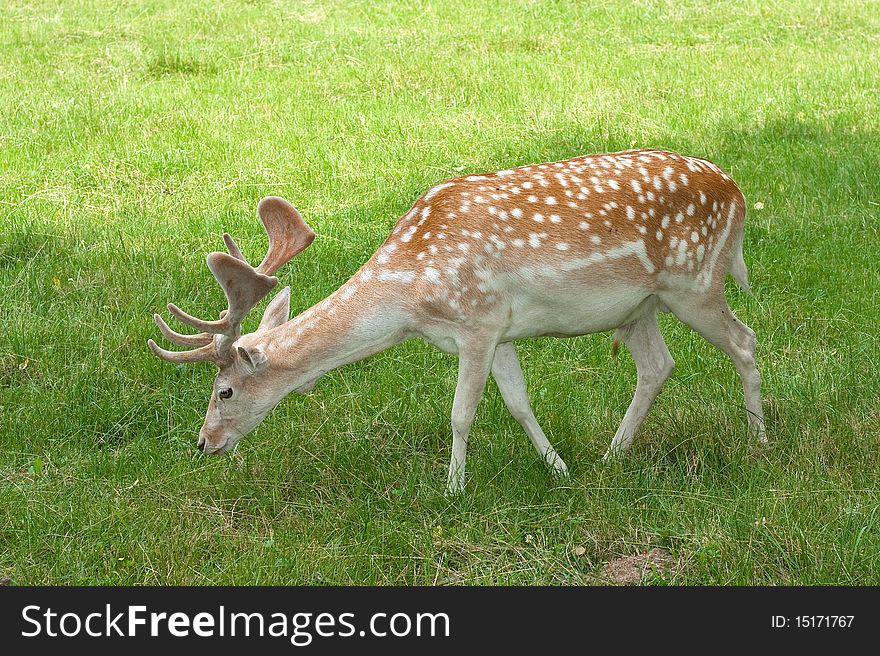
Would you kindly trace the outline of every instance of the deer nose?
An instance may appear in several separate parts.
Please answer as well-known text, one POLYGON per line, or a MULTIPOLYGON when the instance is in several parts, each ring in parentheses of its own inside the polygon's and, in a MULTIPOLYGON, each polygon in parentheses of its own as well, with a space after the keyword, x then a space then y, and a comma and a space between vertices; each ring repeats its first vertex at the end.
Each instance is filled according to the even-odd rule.
POLYGON ((197 447, 201 452, 204 452, 206 447, 206 442, 205 438, 200 436, 198 440, 197 447))

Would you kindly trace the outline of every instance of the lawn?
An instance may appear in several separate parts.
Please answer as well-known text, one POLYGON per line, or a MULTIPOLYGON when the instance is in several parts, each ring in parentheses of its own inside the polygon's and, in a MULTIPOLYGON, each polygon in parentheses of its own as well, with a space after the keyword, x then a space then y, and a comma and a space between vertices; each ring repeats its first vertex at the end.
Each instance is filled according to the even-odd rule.
MULTIPOLYGON (((880 86, 880 4, 861 0, 570 2, 306 2, 6 0, 0 13, 0 577, 19 584, 595 584, 605 562, 657 548, 668 550, 676 564, 646 580, 652 584, 880 584, 880 86), (159 334, 150 317, 170 300, 196 315, 215 317, 226 301, 204 264, 205 253, 222 248, 222 231, 232 233, 252 262, 263 256, 266 241, 254 209, 263 195, 282 195, 295 204, 318 234, 315 244, 278 273, 299 312, 326 297, 360 267, 418 195, 448 177, 637 146, 662 147, 711 159, 733 174, 749 202, 744 249, 755 297, 728 286, 729 304, 756 331, 771 448, 761 449, 747 437, 739 380, 727 358, 669 315, 661 323, 677 367, 627 457, 612 463, 601 460, 635 388, 635 366, 626 350, 612 360, 610 335, 524 341, 518 345, 537 418, 572 471, 567 481, 550 477, 490 382, 471 435, 466 492, 445 496, 456 359, 412 341, 329 374, 306 396, 290 396, 231 455, 205 459, 194 448, 215 369, 207 364, 176 367, 153 356, 145 342, 159 334)), ((255 330, 265 300, 244 327, 255 330)))

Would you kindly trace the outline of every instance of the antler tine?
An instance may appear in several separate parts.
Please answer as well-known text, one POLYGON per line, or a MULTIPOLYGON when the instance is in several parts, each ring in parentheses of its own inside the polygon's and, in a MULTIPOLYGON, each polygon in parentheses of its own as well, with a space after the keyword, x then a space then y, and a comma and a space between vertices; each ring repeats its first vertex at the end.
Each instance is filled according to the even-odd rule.
POLYGON ((213 361, 217 358, 213 343, 201 347, 186 351, 169 351, 162 348, 157 345, 154 340, 149 339, 148 344, 155 354, 164 360, 176 363, 188 363, 202 361, 213 361))
POLYGON ((242 254, 239 248, 234 240, 228 233, 223 233, 223 239, 229 253, 231 255, 237 259, 247 263, 246 258, 242 254))
POLYGON ((256 270, 258 273, 271 276, 293 257, 310 245, 315 237, 314 231, 308 226, 299 213, 291 204, 282 198, 269 196, 262 199, 258 206, 258 214, 264 226, 269 238, 269 247, 266 255, 256 270))
POLYGON ((194 335, 188 335, 175 332, 170 328, 158 314, 154 314, 154 320, 161 332, 169 341, 182 346, 191 346, 198 347, 206 345, 213 341, 213 335, 204 332, 194 335))
POLYGON ((173 303, 169 303, 167 306, 169 313, 183 323, 202 331, 213 334, 224 334, 229 331, 230 323, 225 316, 213 321, 200 319, 189 314, 182 310, 173 303))

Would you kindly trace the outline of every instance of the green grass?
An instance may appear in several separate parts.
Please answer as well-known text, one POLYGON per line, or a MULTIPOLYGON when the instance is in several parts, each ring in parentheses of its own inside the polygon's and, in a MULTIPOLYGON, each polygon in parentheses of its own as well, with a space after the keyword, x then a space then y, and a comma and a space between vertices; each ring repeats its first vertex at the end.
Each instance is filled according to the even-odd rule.
POLYGON ((880 584, 880 273, 880 5, 876 2, 755 1, 533 2, 122 2, 14 0, 0 10, 0 574, 16 584, 591 583, 605 561, 660 545, 672 551, 680 565, 655 584, 880 584), (289 397, 231 456, 205 459, 194 448, 214 371, 209 365, 176 367, 153 357, 145 342, 157 333, 150 316, 171 300, 198 315, 217 314, 224 298, 203 263, 227 229, 254 260, 266 246, 254 209, 262 195, 285 195, 319 233, 315 244, 280 273, 299 311, 324 297, 357 270, 419 193, 450 176, 635 146, 663 147, 710 158, 731 172, 751 203, 744 242, 755 298, 729 288, 730 305, 757 332, 771 450, 759 450, 746 437, 740 384, 729 360, 671 317, 662 323, 677 368, 628 457, 612 464, 600 461, 635 387, 630 355, 611 360, 609 335, 522 342, 519 347, 537 417, 573 472, 568 481, 552 480, 490 383, 471 437, 467 491, 458 499, 444 496, 456 360, 414 341, 330 374, 306 397, 289 397))

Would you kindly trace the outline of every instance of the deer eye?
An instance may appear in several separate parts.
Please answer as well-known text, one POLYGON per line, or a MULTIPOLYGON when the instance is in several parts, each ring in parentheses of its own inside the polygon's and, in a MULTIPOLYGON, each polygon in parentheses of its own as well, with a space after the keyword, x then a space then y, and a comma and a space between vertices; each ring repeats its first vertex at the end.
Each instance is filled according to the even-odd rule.
POLYGON ((233 390, 230 388, 225 388, 220 390, 218 395, 222 399, 228 399, 232 397, 233 395, 233 390))

